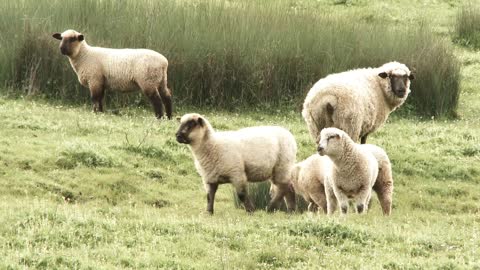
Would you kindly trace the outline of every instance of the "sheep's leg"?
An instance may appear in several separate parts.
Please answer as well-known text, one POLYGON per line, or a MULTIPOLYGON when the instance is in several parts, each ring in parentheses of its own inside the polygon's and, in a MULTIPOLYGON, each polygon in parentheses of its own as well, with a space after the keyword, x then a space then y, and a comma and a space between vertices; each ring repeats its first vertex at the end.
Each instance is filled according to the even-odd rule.
POLYGON ((310 201, 308 207, 308 211, 313 212, 317 212, 318 210, 318 206, 314 203, 316 202, 310 201))
POLYGON ((242 184, 236 185, 234 184, 238 198, 244 205, 246 211, 249 213, 253 212, 255 209, 255 208, 248 195, 247 188, 247 184, 245 183, 246 184, 242 184))
POLYGON ((163 79, 158 90, 158 91, 165 106, 166 114, 169 120, 172 118, 172 112, 173 110, 171 93, 170 89, 167 86, 167 73, 165 72, 163 76, 163 79))
POLYGON ((295 193, 291 185, 288 184, 283 187, 284 188, 285 188, 286 192, 285 190, 284 199, 286 204, 287 210, 287 212, 292 212, 296 210, 296 198, 295 193))
POLYGON ((287 188, 288 190, 288 185, 286 185, 287 187, 282 187, 276 184, 272 183, 273 187, 274 185, 273 191, 271 195, 271 199, 267 207, 267 212, 272 212, 276 209, 278 209, 278 206, 281 200, 285 195, 286 193, 287 188))
POLYGON ((388 183, 376 183, 373 188, 377 194, 378 199, 379 199, 383 212, 383 214, 387 216, 391 214, 393 188, 393 186, 391 182, 386 182, 388 183))
POLYGON ((154 90, 150 91, 145 91, 145 92, 151 103, 155 112, 156 117, 159 119, 163 116, 164 113, 162 101, 160 96, 157 90, 154 90))
POLYGON ((287 212, 295 211, 296 205, 295 191, 294 191, 293 187, 290 183, 290 176, 291 178, 290 170, 285 169, 285 167, 279 164, 286 164, 291 161, 285 160, 280 160, 277 165, 274 169, 272 180, 272 184, 275 188, 273 189, 276 191, 273 195, 268 207, 266 211, 272 211, 278 207, 278 205, 282 198, 284 198, 287 208, 287 212))
POLYGON ((346 195, 335 187, 333 188, 336 199, 337 198, 340 205, 342 215, 343 215, 347 214, 348 210, 348 199, 347 195, 346 195))
POLYGON ((333 190, 332 187, 328 186, 325 186, 326 199, 327 207, 327 214, 330 215, 334 213, 337 207, 337 198, 336 198, 333 190))
POLYGON ((367 188, 366 189, 361 191, 361 192, 357 197, 356 203, 357 211, 358 214, 362 214, 362 213, 366 212, 368 205, 368 201, 370 200, 371 194, 371 190, 367 188))
POLYGON ((213 183, 215 184, 209 184, 205 185, 207 186, 207 211, 211 214, 215 213, 214 212, 214 201, 216 192, 218 188, 218 183, 213 183))
POLYGON ((315 204, 323 210, 326 215, 327 211, 327 202, 326 195, 324 191, 325 190, 323 186, 322 187, 323 191, 319 191, 313 194, 311 194, 311 196, 315 204))
POLYGON ((103 106, 103 101, 105 93, 104 89, 102 86, 98 85, 91 85, 90 88, 91 99, 93 103, 93 110, 95 113, 104 111, 103 106))
POLYGON ((366 144, 367 136, 370 134, 367 134, 362 137, 361 138, 361 144, 366 144))

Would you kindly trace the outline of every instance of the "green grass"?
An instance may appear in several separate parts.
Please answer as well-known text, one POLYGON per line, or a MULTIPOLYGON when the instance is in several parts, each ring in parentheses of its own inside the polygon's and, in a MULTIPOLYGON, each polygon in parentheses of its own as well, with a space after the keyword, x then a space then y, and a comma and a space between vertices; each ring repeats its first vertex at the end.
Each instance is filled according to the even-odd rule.
MULTIPOLYGON (((419 11, 411 1, 405 1, 404 5, 375 1, 374 5, 365 1, 347 1, 341 5, 329 0, 313 1, 268 0, 264 1, 217 1, 211 0, 193 1, 115 1, 77 0, 57 1, 20 0, 0 2, 0 29, 4 37, 0 39, 0 46, 7 48, 0 53, 0 80, 13 87, 11 91, 14 95, 34 95, 76 104, 88 101, 88 92, 80 86, 66 58, 59 53, 58 42, 51 37, 51 33, 71 28, 83 32, 88 42, 93 45, 118 48, 129 47, 145 47, 159 51, 169 59, 169 82, 173 90, 176 104, 226 108, 266 104, 301 104, 309 88, 321 78, 331 73, 361 67, 379 66, 394 59, 416 69, 418 79, 412 84, 413 92, 404 109, 410 109, 419 114, 428 116, 455 115, 459 96, 459 67, 449 40, 436 34, 439 26, 419 11)), ((140 95, 115 95, 109 92, 107 101, 117 105, 146 103, 140 95)))
POLYGON ((458 43, 462 45, 476 49, 480 49, 480 2, 476 1, 470 1, 463 5, 458 11, 455 26, 454 40, 458 43))
MULTIPOLYGON (((375 197, 369 214, 327 217, 323 214, 297 213, 291 215, 281 212, 269 214, 260 208, 267 186, 261 187, 255 198, 260 209, 251 216, 235 206, 231 187, 225 184, 218 189, 214 216, 205 214, 206 196, 187 147, 176 142, 173 136, 179 124, 174 121, 156 121, 150 109, 136 106, 142 100, 135 96, 123 103, 114 102, 120 113, 93 114, 85 95, 73 105, 60 98, 53 100, 23 98, 0 95, 0 240, 0 269, 315 269, 480 269, 480 117, 480 92, 478 88, 480 73, 480 55, 466 47, 454 47, 454 53, 461 67, 461 86, 456 118, 423 116, 394 112, 384 127, 369 137, 369 142, 384 147, 392 161, 395 185, 394 192, 393 215, 387 218, 382 216, 380 207, 375 197)), ((337 13, 342 16, 357 13, 366 20, 385 21, 388 25, 417 24, 426 19, 434 25, 434 34, 447 40, 448 27, 454 24, 457 1, 355 1, 285 1, 298 10, 311 9, 337 13)), ((281 105, 232 106, 228 111, 206 108, 178 106, 176 115, 194 111, 204 114, 217 129, 226 130, 255 125, 279 125, 287 127, 295 135, 299 149, 297 159, 302 161, 316 151, 294 102, 281 105)), ((16 30, 18 12, 10 9, 0 19, 1 28, 9 23, 16 30)), ((66 78, 72 75, 65 59, 52 55, 52 63, 60 63, 57 71, 64 68, 66 78)), ((86 16, 93 3, 108 5, 109 1, 87 2, 78 12, 86 16)), ((15 34, 0 36, 0 43, 8 40, 23 37, 24 31, 15 34)), ((107 18, 101 18, 93 13, 88 22, 105 20, 106 25, 112 26, 107 18)), ((73 78, 64 91, 76 91, 78 84, 73 78)), ((0 63, 0 72, 13 69, 9 61, 0 63)), ((49 26, 48 17, 35 17, 39 25, 49 26)), ((32 2, 4 1, 2 7, 32 2)), ((37 14, 47 13, 48 6, 37 5, 37 14)), ((0 92, 28 91, 28 88, 11 88, 0 92)), ((9 57, 10 48, 0 51, 0 57, 9 57)), ((112 40, 118 32, 109 32, 105 40, 112 40)), ((68 13, 66 18, 74 18, 78 14, 68 13)), ((58 28, 68 27, 59 23, 58 28)))
MULTIPOLYGON (((261 209, 251 215, 236 207, 230 185, 221 186, 218 193, 215 216, 205 214, 206 200, 200 178, 195 171, 188 147, 175 143, 174 134, 178 124, 174 121, 156 121, 148 110, 122 108, 123 116, 108 114, 93 114, 87 107, 53 106, 43 102, 0 98, 0 168, 1 219, 0 234, 0 267, 49 269, 54 268, 141 268, 218 269, 222 268, 267 269, 275 268, 384 269, 438 268, 447 269, 480 268, 478 245, 480 202, 479 136, 480 122, 474 114, 463 115, 460 121, 393 117, 385 127, 373 135, 370 142, 384 147, 392 159, 395 181, 393 216, 384 218, 378 203, 374 198, 371 211, 365 216, 350 215, 344 218, 304 213, 289 215, 281 212, 270 214, 261 209)), ((306 158, 315 150, 302 119, 297 112, 288 109, 274 115, 260 112, 237 113, 202 110, 215 126, 225 130, 263 124, 276 124, 288 127, 295 134, 299 147, 298 160, 306 158)), ((463 110, 468 109, 475 101, 464 100, 463 110)))

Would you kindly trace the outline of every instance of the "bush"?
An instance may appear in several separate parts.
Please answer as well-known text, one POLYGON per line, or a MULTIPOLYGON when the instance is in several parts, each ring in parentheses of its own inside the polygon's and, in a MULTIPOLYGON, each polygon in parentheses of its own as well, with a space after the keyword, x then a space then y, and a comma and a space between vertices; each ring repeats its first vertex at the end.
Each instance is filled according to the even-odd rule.
POLYGON ((480 47, 480 6, 469 2, 461 7, 458 11, 455 26, 454 40, 458 43, 472 48, 479 49, 480 47))
MULTIPOLYGON (((416 68, 418 80, 414 81, 412 95, 408 102, 417 113, 427 115, 451 114, 455 112, 459 94, 459 67, 448 42, 437 36, 426 25, 390 25, 380 21, 367 22, 359 15, 357 19, 343 15, 319 13, 314 9, 298 9, 289 5, 289 1, 177 1, 161 0, 157 1, 69 0, 62 1, 33 0, 1 1, 0 6, 0 30, 4 38, 0 38, 0 46, 4 48, 0 54, 0 78, 22 90, 21 94, 42 94, 47 98, 82 104, 88 100, 88 92, 80 86, 66 58, 60 55, 57 41, 50 37, 53 32, 73 28, 84 33, 87 41, 92 45, 110 47, 145 47, 159 51, 169 59, 169 83, 173 91, 176 104, 230 108, 270 103, 278 105, 286 103, 294 108, 298 108, 312 84, 328 74, 360 67, 377 66, 389 61, 396 60, 416 68)), ((119 105, 145 102, 139 93, 128 95, 108 93, 109 102, 119 105)))

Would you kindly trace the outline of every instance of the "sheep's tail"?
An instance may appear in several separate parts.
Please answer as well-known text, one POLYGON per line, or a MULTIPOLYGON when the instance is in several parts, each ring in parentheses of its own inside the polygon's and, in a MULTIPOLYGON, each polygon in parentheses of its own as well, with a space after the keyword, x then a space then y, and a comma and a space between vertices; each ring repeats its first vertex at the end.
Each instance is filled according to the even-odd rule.
POLYGON ((322 95, 320 92, 314 102, 306 102, 303 109, 302 114, 306 122, 309 129, 311 135, 315 142, 318 142, 319 138, 320 132, 323 128, 330 127, 334 126, 333 116, 336 110, 337 106, 337 99, 334 95, 326 94, 322 95))

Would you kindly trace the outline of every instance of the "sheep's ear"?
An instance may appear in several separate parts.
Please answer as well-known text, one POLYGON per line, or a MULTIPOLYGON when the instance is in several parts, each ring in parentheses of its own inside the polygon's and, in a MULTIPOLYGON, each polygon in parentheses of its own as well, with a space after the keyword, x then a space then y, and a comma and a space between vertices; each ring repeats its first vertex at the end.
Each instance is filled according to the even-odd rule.
POLYGON ((55 33, 51 36, 54 38, 60 40, 62 40, 61 34, 59 33, 55 33))
POLYGON ((82 34, 78 35, 77 39, 78 37, 78 41, 83 41, 84 40, 84 36, 85 35, 82 34))
POLYGON ((203 127, 204 126, 204 122, 203 118, 199 117, 197 121, 198 124, 203 127))
POLYGON ((410 74, 408 78, 411 80, 414 80, 415 78, 414 74, 410 74))
POLYGON ((386 72, 382 72, 378 74, 378 76, 384 79, 388 77, 388 74, 386 72))

